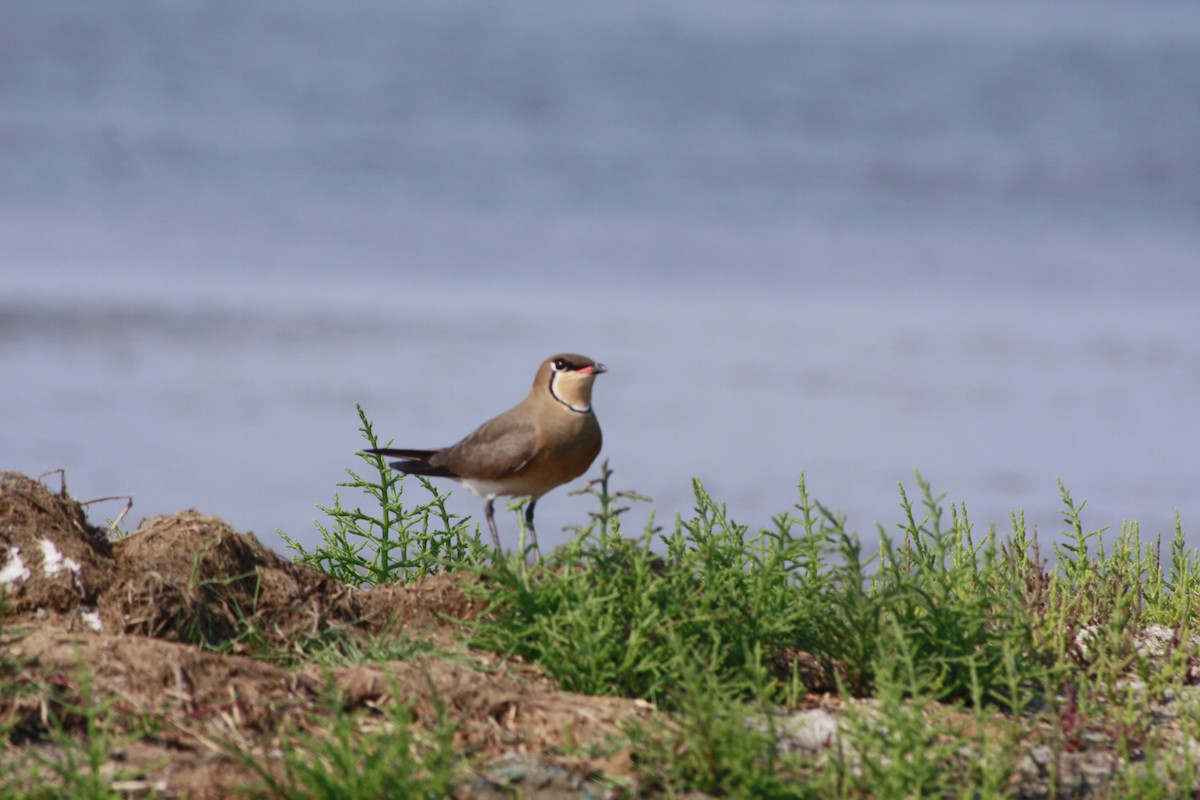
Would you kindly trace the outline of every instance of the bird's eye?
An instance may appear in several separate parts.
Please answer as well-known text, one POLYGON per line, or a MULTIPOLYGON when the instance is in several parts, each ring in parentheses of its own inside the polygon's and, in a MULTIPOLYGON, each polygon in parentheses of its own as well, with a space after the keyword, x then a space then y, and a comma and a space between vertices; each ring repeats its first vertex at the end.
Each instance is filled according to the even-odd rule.
POLYGON ((555 370, 561 372, 567 370, 572 366, 565 360, 560 358, 554 361, 553 366, 555 370))

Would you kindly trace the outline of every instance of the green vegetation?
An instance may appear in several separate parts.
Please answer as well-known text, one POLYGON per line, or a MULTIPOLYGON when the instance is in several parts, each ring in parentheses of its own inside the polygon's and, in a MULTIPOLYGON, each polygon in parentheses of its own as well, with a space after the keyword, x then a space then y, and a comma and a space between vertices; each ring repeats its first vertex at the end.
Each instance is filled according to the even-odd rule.
MULTIPOLYGON (((478 535, 447 515, 434 486, 424 486, 436 499, 414 509, 402 510, 392 474, 378 463, 379 482, 349 482, 381 500, 381 516, 330 511, 371 531, 347 548, 343 525, 313 560, 337 575, 364 568, 362 542, 416 542, 421 558, 371 580, 413 580, 423 573, 476 569, 491 612, 474 628, 472 645, 537 664, 565 690, 649 700, 670 714, 672 726, 628 729, 642 760, 638 791, 672 794, 689 790, 745 797, 858 796, 884 797, 1009 796, 1021 770, 1043 773, 1050 793, 1079 791, 1069 763, 1077 754, 1096 753, 1112 765, 1105 793, 1169 796, 1195 788, 1191 714, 1180 712, 1193 684, 1198 562, 1178 523, 1164 564, 1161 539, 1145 542, 1130 522, 1106 543, 1103 529, 1087 530, 1079 503, 1060 485, 1065 529, 1053 544, 1053 566, 1047 566, 1022 514, 1013 514, 1008 535, 975 529, 963 504, 947 507, 918 473, 916 502, 900 487, 901 522, 894 535, 879 525, 871 554, 841 518, 810 497, 801 475, 797 504, 759 532, 739 524, 695 481, 695 512, 662 532, 651 524, 634 539, 622 535, 619 503, 637 495, 611 492, 608 466, 581 492, 597 499, 600 510, 564 545, 534 567, 512 555, 487 563, 478 535), (787 733, 772 723, 789 709, 809 705, 815 691, 837 698, 840 735, 820 752, 787 753, 787 733), (1153 716, 1178 715, 1168 737, 1153 716)), ((364 415, 364 436, 375 445, 364 415)))
MULTIPOLYGON (((295 539, 279 531, 287 546, 298 554, 297 560, 321 570, 352 586, 366 586, 384 583, 407 583, 438 571, 480 564, 488 556, 477 529, 468 532, 468 520, 452 514, 445 508, 445 496, 425 477, 416 478, 429 497, 424 503, 405 506, 403 500, 403 476, 387 467, 385 457, 360 453, 373 477, 365 478, 353 470, 347 469, 350 480, 337 485, 360 490, 371 501, 366 512, 359 505, 351 509, 342 507, 340 496, 335 493, 332 506, 317 506, 330 520, 330 525, 316 524, 324 542, 310 553, 295 539)), ((360 420, 360 432, 370 448, 382 446, 361 406, 356 406, 360 420)))
MULTIPOLYGON (((246 612, 246 631, 226 640, 286 668, 333 669, 422 661, 501 675, 520 663, 533 665, 564 691, 653 703, 652 713, 626 718, 610 741, 566 746, 553 753, 577 765, 604 750, 632 753, 631 770, 602 784, 610 797, 856 798, 1181 797, 1200 791, 1200 699, 1196 653, 1200 560, 1177 522, 1172 538, 1147 540, 1132 522, 1115 532, 1087 527, 1081 504, 1060 484, 1063 524, 1047 555, 1019 512, 1004 532, 974 526, 964 504, 949 504, 917 473, 914 494, 900 486, 900 522, 860 538, 841 517, 810 496, 801 474, 796 504, 758 531, 739 523, 695 480, 693 512, 660 529, 654 520, 632 536, 622 529, 623 504, 645 499, 614 490, 607 462, 580 493, 597 509, 564 545, 534 565, 519 554, 496 554, 482 544, 477 524, 449 513, 438 487, 419 479, 423 499, 413 504, 400 478, 377 456, 361 455, 368 469, 339 485, 367 498, 350 509, 335 495, 321 543, 311 552, 287 538, 300 560, 356 587, 415 584, 432 575, 461 572, 483 613, 461 627, 466 650, 450 656, 429 642, 383 636, 362 640, 327 632, 274 658, 246 612)), ((305 709, 282 726, 271 759, 234 737, 222 744, 260 777, 248 793, 266 797, 445 797, 483 771, 483 758, 463 745, 469 725, 497 725, 448 712, 429 679, 422 714, 398 686, 384 704, 351 702, 331 688, 326 706, 305 709)), ((28 761, 0 760, 0 795, 18 797, 114 797, 113 775, 99 771, 118 737, 149 735, 117 716, 112 700, 93 698, 85 675, 71 693, 42 686, 52 723, 45 734, 15 716, 0 733, 38 756, 28 761), (30 777, 48 776, 42 789, 30 789, 30 777)), ((0 693, 37 692, 27 682, 0 682, 0 693)), ((362 436, 373 447, 379 444, 361 407, 362 436)), ((21 675, 22 665, 0 660, 4 675, 21 675)))

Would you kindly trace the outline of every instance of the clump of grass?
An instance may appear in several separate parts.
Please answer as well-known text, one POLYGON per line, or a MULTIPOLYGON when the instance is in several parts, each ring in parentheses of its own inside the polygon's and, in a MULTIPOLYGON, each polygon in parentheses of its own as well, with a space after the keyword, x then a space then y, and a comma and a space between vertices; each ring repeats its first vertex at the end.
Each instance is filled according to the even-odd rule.
POLYGON ((37 694, 42 700, 44 729, 30 732, 17 730, 17 720, 13 719, 0 729, 1 739, 14 748, 0 763, 0 796, 22 800, 49 800, 53 798, 78 798, 82 800, 114 800, 128 796, 129 786, 143 787, 142 776, 162 765, 150 765, 143 770, 124 768, 115 753, 130 743, 154 735, 156 725, 152 719, 118 711, 119 698, 99 695, 93 691, 92 676, 84 664, 79 663, 73 681, 56 686, 26 681, 17 682, 27 694, 37 694))
POLYGON ((1013 702, 1003 697, 1007 685, 1003 678, 1004 652, 1029 652, 1030 640, 1022 609, 1029 564, 1024 558, 1003 569, 1002 551, 993 528, 977 540, 965 507, 951 508, 950 527, 943 526, 944 510, 930 486, 918 473, 916 479, 921 495, 921 517, 901 485, 902 541, 896 542, 880 525, 877 569, 868 572, 857 541, 841 525, 837 529, 842 559, 828 568, 824 588, 814 593, 809 586, 797 586, 797 594, 819 622, 814 647, 824 654, 831 669, 843 677, 846 687, 856 695, 870 695, 884 670, 906 669, 910 674, 904 679, 937 700, 969 701, 980 685, 986 699, 1013 702), (893 650, 905 654, 899 660, 893 650))
MULTIPOLYGON (((772 544, 777 539, 770 533, 750 538, 745 528, 727 519, 724 507, 714 503, 696 482, 697 518, 678 524, 665 541, 665 556, 653 552, 653 520, 640 542, 622 538, 619 516, 607 511, 532 569, 519 560, 501 561, 483 577, 492 579, 485 589, 496 613, 478 629, 476 644, 542 664, 564 688, 586 693, 623 695, 667 703, 695 653, 703 653, 704 665, 725 682, 739 683, 748 671, 761 668, 766 652, 789 645, 807 626, 800 608, 790 601, 788 570, 792 565, 772 544)), ((611 473, 604 465, 600 478, 589 487, 604 509, 614 509, 616 496, 609 488, 611 473)))
MULTIPOLYGON (((365 586, 393 582, 407 583, 429 574, 477 565, 491 553, 483 546, 477 524, 473 532, 469 528, 469 519, 450 513, 444 504, 447 497, 423 476, 417 480, 430 497, 422 503, 407 507, 403 501, 403 475, 391 470, 382 456, 360 452, 359 456, 373 473, 373 477, 365 477, 348 468, 349 480, 337 485, 360 491, 373 501, 372 511, 364 511, 361 506, 345 508, 336 492, 332 506, 317 506, 331 520, 329 525, 316 522, 323 541, 310 552, 297 540, 279 531, 287 546, 298 554, 297 560, 315 567, 350 585, 365 586)), ((380 443, 361 405, 356 405, 361 425, 359 430, 369 448, 379 447, 380 443)))
POLYGON ((676 713, 671 725, 631 725, 627 727, 636 755, 639 790, 645 795, 664 794, 671 797, 676 792, 693 791, 731 797, 792 799, 816 797, 813 784, 796 780, 797 775, 785 767, 789 760, 780 756, 770 703, 761 696, 751 703, 725 685, 711 672, 698 668, 688 672, 676 695, 676 713))
MULTIPOLYGON (((396 700, 383 709, 383 720, 349 712, 331 688, 327 706, 309 730, 281 733, 277 757, 270 759, 233 747, 229 748, 262 779, 260 785, 247 788, 246 793, 255 797, 282 797, 309 800, 373 800, 386 797, 439 799, 452 796, 455 786, 463 781, 467 765, 454 748, 454 727, 444 706, 435 706, 438 721, 431 732, 416 727, 411 706, 396 700)), ((393 698, 403 694, 393 687, 393 698)))
MULTIPOLYGON (((926 514, 920 523, 906 495, 902 495, 907 521, 901 546, 881 530, 878 556, 864 558, 861 544, 835 515, 822 512, 808 494, 801 476, 796 513, 778 514, 771 528, 754 533, 729 518, 725 506, 713 501, 700 483, 695 481, 696 513, 657 539, 664 556, 651 547, 655 534, 649 527, 639 543, 623 539, 617 518, 604 515, 535 569, 505 562, 498 564, 487 590, 496 610, 477 635, 477 644, 540 663, 565 687, 576 691, 640 697, 668 704, 698 652, 723 683, 737 688, 763 668, 777 672, 779 698, 796 692, 787 655, 801 651, 813 654, 824 667, 829 686, 839 682, 853 695, 870 695, 881 668, 893 669, 897 662, 885 648, 901 646, 908 655, 904 662, 936 699, 970 699, 973 688, 981 683, 989 700, 1001 697, 1009 686, 1002 678, 1005 652, 1030 650, 1030 633, 1018 614, 1025 574, 999 569, 1000 550, 993 532, 976 545, 964 511, 954 514, 950 530, 941 526, 941 508, 919 476, 926 514)), ((593 490, 604 509, 612 505, 606 469, 593 490)))

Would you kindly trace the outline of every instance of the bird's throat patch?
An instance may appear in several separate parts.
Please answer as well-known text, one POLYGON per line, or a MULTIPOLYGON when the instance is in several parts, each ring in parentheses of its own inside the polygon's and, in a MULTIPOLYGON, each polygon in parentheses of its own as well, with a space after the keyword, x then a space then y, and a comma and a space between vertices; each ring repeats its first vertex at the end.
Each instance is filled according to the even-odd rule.
POLYGON ((549 390, 552 397, 572 412, 585 414, 591 412, 591 407, 590 402, 582 404, 577 398, 573 403, 572 399, 568 399, 568 392, 564 392, 565 385, 560 386, 560 381, 567 373, 556 372, 551 375, 549 390))

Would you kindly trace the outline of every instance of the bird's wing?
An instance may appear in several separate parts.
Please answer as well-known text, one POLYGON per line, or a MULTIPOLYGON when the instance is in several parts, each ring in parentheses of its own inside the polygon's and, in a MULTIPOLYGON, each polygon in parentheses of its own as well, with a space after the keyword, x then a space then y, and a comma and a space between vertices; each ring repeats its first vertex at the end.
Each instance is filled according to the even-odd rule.
POLYGON ((537 436, 532 424, 513 421, 508 415, 502 415, 481 426, 458 443, 430 458, 430 464, 447 468, 459 477, 492 480, 504 478, 517 472, 531 460, 537 450, 537 436))

